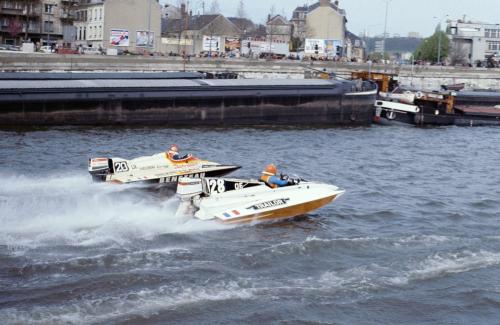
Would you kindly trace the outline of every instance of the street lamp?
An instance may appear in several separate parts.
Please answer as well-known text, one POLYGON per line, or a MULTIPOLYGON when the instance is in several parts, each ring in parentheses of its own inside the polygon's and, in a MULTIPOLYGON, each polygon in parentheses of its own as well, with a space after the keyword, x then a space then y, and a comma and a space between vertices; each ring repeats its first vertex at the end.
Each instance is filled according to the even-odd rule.
POLYGON ((388 17, 389 4, 391 0, 385 0, 386 4, 385 19, 384 26, 383 43, 383 54, 385 54, 386 48, 387 29, 388 17))
POLYGON ((386 4, 385 20, 384 25, 383 45, 383 49, 382 54, 384 62, 384 71, 387 71, 387 63, 385 59, 386 47, 387 29, 388 18, 389 4, 391 0, 385 0, 386 4))
POLYGON ((54 13, 54 7, 57 7, 57 4, 46 4, 47 7, 48 5, 49 10, 47 10, 48 17, 47 18, 47 46, 51 46, 50 43, 51 21, 51 15, 55 14, 54 13))
MULTIPOLYGON (((442 21, 447 17, 449 17, 449 15, 447 13, 446 15, 442 17, 439 21, 439 25, 438 30, 439 33, 438 38, 438 53, 437 64, 440 65, 441 65, 441 52, 442 40, 441 25, 442 21)), ((433 19, 439 19, 439 17, 434 16, 433 19)))
POLYGON ((151 36, 150 34, 151 26, 151 4, 152 6, 151 0, 149 0, 148 7, 148 26, 147 37, 147 41, 146 50, 147 48, 148 52, 151 52, 150 40, 151 36))

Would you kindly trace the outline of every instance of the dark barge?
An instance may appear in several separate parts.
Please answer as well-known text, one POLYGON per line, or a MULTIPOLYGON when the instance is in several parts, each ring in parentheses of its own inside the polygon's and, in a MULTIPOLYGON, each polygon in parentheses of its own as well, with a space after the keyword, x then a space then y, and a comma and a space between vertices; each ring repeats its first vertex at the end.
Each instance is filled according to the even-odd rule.
POLYGON ((86 78, 80 74, 76 80, 74 76, 44 78, 0 77, 0 125, 140 125, 191 126, 218 125, 222 126, 243 125, 371 125, 377 89, 375 83, 331 80, 251 79, 221 80, 177 75, 171 79, 167 76, 157 77, 150 73, 143 73, 130 78, 103 75, 86 78))

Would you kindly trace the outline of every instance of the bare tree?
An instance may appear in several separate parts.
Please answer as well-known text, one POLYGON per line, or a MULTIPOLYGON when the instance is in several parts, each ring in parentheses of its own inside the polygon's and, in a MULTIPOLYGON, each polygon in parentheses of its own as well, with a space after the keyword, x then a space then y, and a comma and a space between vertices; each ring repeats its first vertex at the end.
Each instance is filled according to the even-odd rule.
POLYGON ((17 17, 13 19, 10 19, 8 27, 8 31, 9 35, 13 38, 16 38, 22 31, 22 24, 19 18, 17 17))
POLYGON ((212 2, 209 10, 209 14, 219 14, 220 12, 220 8, 218 0, 212 0, 212 2))
POLYGON ((269 14, 270 18, 274 18, 272 17, 275 16, 276 12, 276 9, 275 4, 272 4, 272 6, 270 8, 269 14))
POLYGON ((245 7, 243 0, 240 0, 238 6, 237 13, 237 17, 242 18, 246 18, 246 14, 245 7))
POLYGON ((467 64, 469 59, 468 52, 466 46, 462 43, 454 43, 452 47, 450 54, 450 60, 453 65, 458 65, 467 64))

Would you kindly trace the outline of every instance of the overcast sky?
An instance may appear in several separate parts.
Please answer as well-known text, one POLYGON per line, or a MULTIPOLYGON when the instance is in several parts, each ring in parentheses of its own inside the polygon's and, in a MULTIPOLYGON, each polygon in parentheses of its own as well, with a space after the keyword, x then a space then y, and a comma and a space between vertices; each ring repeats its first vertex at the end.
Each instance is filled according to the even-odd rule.
MULTIPOLYGON (((456 19, 466 15, 468 19, 493 23, 500 23, 500 0, 390 0, 387 31, 391 34, 397 33, 404 36, 413 31, 418 32, 424 36, 429 36, 435 29, 439 19, 448 14, 450 18, 456 19), (438 19, 432 17, 440 17, 438 19)), ((371 36, 383 33, 385 16, 385 0, 340 0, 340 7, 347 11, 348 29, 357 34, 367 30, 371 36)), ((247 15, 255 22, 263 23, 274 4, 277 14, 285 14, 289 19, 295 7, 307 3, 311 4, 317 2, 312 0, 244 0, 247 15)), ((235 17, 239 0, 217 0, 224 15, 235 17)), ((196 13, 201 10, 203 1, 206 8, 209 9, 213 0, 189 0, 189 7, 196 13)), ((180 0, 162 0, 163 2, 177 4, 180 0)))

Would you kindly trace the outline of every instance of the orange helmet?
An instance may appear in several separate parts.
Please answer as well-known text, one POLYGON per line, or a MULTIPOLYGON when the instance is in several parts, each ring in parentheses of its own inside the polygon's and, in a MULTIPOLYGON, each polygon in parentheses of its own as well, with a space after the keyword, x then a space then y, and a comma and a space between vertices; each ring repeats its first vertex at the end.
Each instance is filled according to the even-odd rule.
POLYGON ((267 165, 264 171, 264 173, 269 175, 273 175, 273 176, 277 174, 277 168, 274 164, 271 164, 267 165))
POLYGON ((179 149, 177 145, 175 144, 173 144, 170 149, 170 151, 177 152, 179 151, 179 149))

